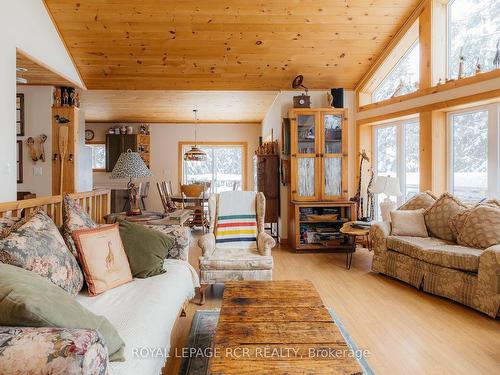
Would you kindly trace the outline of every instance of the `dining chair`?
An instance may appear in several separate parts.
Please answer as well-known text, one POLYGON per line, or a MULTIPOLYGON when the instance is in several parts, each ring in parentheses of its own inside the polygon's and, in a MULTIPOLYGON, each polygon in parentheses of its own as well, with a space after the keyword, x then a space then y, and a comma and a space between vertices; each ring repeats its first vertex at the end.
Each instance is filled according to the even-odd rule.
POLYGON ((209 224, 206 216, 205 207, 208 202, 207 191, 207 183, 199 183, 195 184, 180 184, 180 191, 182 199, 182 209, 188 209, 193 211, 191 219, 188 223, 189 227, 201 226, 204 233, 209 224))
POLYGON ((175 211, 177 209, 176 205, 172 202, 171 198, 172 192, 171 185, 170 181, 168 184, 166 181, 160 181, 162 182, 157 182, 157 187, 163 207, 165 212, 167 213, 175 211))

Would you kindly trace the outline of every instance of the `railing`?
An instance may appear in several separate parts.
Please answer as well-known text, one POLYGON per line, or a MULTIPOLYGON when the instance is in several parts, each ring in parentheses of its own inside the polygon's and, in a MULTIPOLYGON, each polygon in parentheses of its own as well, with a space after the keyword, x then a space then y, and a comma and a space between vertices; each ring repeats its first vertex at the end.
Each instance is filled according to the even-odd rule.
MULTIPOLYGON (((55 223, 57 226, 61 226, 63 221, 62 214, 62 196, 58 195, 10 202, 0 203, 0 217, 8 216, 17 217, 28 215, 36 209, 41 207, 55 223)), ((106 189, 101 189, 93 191, 69 194, 73 199, 77 200, 81 207, 83 207, 86 211, 96 223, 105 223, 104 216, 110 213, 111 195, 111 191, 106 189)))

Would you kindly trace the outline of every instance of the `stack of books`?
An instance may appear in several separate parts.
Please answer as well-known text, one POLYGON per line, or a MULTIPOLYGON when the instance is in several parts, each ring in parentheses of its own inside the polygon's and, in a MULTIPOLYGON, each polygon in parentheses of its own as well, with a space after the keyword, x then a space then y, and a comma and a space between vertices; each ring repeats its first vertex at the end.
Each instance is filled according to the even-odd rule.
POLYGON ((362 229, 367 229, 369 230, 371 226, 372 222, 358 221, 356 221, 351 224, 352 229, 353 228, 362 229))

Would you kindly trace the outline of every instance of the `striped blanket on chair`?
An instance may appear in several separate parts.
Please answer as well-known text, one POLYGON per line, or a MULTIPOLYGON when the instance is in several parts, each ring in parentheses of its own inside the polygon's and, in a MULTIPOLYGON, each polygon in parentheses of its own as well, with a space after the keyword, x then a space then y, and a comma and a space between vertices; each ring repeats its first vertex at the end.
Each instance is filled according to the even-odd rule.
POLYGON ((215 237, 217 246, 220 247, 257 248, 256 238, 257 236, 256 211, 256 193, 249 191, 230 191, 220 193, 218 203, 217 214, 217 221, 215 237))

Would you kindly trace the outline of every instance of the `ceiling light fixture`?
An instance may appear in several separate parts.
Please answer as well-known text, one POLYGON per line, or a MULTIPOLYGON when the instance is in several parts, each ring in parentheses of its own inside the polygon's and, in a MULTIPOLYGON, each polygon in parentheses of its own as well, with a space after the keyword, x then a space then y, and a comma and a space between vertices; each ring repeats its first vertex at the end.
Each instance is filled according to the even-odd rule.
POLYGON ((194 112, 195 124, 195 139, 194 146, 184 154, 184 160, 187 161, 194 161, 196 162, 201 161, 205 161, 207 160, 207 156, 205 152, 199 148, 197 146, 197 124, 198 120, 197 115, 197 108, 192 111, 194 112))

